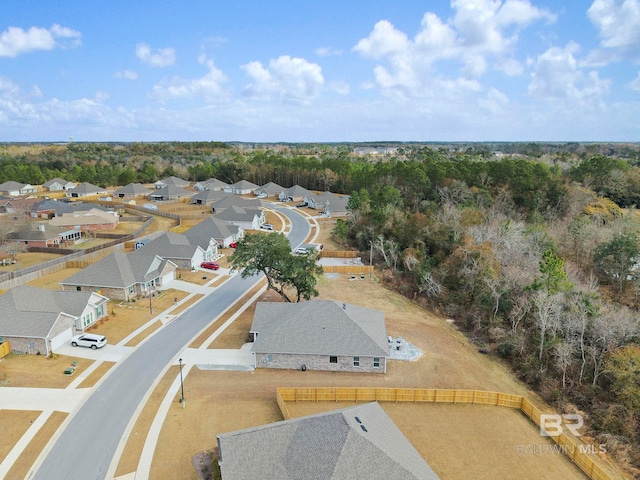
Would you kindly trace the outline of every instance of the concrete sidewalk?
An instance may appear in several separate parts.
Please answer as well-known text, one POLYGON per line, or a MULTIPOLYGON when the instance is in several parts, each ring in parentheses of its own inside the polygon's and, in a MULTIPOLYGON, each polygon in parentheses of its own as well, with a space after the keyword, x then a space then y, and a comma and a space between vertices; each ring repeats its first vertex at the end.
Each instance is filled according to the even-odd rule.
POLYGON ((42 388, 5 387, 0 389, 0 409, 7 410, 26 410, 41 411, 52 410, 70 413, 82 402, 86 395, 91 392, 92 388, 74 389, 42 388))

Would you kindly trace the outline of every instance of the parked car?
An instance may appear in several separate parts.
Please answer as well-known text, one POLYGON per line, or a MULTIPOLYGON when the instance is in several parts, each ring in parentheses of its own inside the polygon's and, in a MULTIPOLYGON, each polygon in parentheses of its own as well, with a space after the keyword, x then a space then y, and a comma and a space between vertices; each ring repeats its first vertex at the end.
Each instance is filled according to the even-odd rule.
POLYGON ((299 255, 306 255, 310 253, 310 250, 306 248, 302 247, 299 247, 295 249, 294 254, 299 255))
POLYGON ((261 227, 260 228, 267 230, 274 230, 274 226, 271 224, 263 224, 259 226, 261 227))
POLYGON ((237 248, 237 243, 235 242, 233 242, 229 244, 229 248, 235 248, 233 249, 237 248))
POLYGON ((94 349, 101 348, 107 344, 107 338, 104 336, 93 334, 86 333, 84 334, 78 335, 72 338, 70 342, 72 346, 77 347, 77 346, 86 347, 94 349))
POLYGON ((202 262, 200 266, 202 268, 212 270, 217 270, 220 268, 218 264, 215 262, 202 262))
POLYGON ((294 206, 297 208, 301 208, 309 206, 306 204, 308 203, 301 203, 294 206))

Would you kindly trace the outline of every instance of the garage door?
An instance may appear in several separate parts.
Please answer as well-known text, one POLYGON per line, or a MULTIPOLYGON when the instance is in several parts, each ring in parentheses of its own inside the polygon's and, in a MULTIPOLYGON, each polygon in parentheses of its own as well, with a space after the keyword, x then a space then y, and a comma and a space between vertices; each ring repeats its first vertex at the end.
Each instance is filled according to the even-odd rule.
POLYGON ((175 272, 173 271, 170 272, 162 276, 161 280, 161 284, 164 285, 175 279, 175 272))
POLYGON ((73 335, 72 329, 71 327, 56 336, 51 339, 51 345, 52 351, 54 351, 61 346, 67 343, 71 339, 73 335))

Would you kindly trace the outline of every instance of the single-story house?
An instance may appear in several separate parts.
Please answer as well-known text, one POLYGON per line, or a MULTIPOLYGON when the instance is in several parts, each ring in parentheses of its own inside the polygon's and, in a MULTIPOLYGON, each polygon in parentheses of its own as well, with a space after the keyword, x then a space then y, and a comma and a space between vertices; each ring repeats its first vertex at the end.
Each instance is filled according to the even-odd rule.
POLYGON ((51 191, 65 191, 76 187, 76 184, 74 183, 58 177, 57 177, 48 181, 42 185, 46 190, 51 191))
POLYGON ((80 239, 82 235, 79 229, 64 227, 58 227, 42 224, 38 224, 34 229, 32 224, 15 232, 8 233, 7 239, 35 247, 52 247, 54 248, 63 247, 80 239))
POLYGON ((109 211, 104 211, 93 207, 92 209, 84 211, 76 211, 68 213, 64 213, 51 219, 49 224, 58 227, 73 227, 82 231, 93 231, 112 230, 116 228, 119 222, 119 217, 117 212, 109 211))
POLYGON ((0 337, 10 342, 12 352, 48 355, 69 341, 72 337, 108 314, 106 306, 108 298, 95 292, 77 292, 53 291, 24 285, 12 288, 0 296, 0 337))
POLYGON ((230 207, 235 206, 243 208, 255 208, 260 209, 262 205, 260 200, 256 198, 246 198, 233 195, 225 194, 227 195, 211 203, 211 208, 212 212, 216 214, 220 213, 226 209, 230 207))
POLYGON ((221 480, 304 479, 348 480, 358 479, 377 480, 401 479, 406 480, 435 480, 439 478, 378 403, 372 402, 341 409, 217 435, 221 480))
POLYGON ((175 279, 176 264, 153 254, 127 254, 116 251, 83 269, 60 283, 64 291, 98 292, 112 299, 128 301, 139 296, 143 296, 163 285, 175 279))
POLYGON ((191 197, 191 203, 199 205, 209 205, 229 195, 221 190, 216 190, 209 189, 200 191, 191 197))
POLYGON ((97 186, 87 182, 84 182, 79 185, 66 191, 66 196, 72 198, 79 198, 89 196, 105 195, 108 194, 107 189, 97 186))
POLYGON ((187 187, 191 183, 186 180, 173 176, 171 176, 166 178, 159 180, 154 183, 154 187, 157 189, 161 189, 169 186, 178 187, 187 187))
POLYGON ((285 189, 279 185, 273 182, 269 182, 262 186, 255 189, 254 192, 255 195, 260 198, 273 197, 278 197, 285 189))
POLYGON ((312 300, 298 303, 262 302, 257 303, 250 331, 253 335, 254 343, 251 351, 255 353, 256 368, 270 368, 385 373, 386 369, 386 359, 389 355, 389 350, 384 315, 381 311, 330 300, 312 300))
POLYGON ((213 238, 218 244, 224 248, 228 248, 230 244, 237 241, 243 237, 243 228, 219 219, 215 217, 207 217, 207 218, 189 229, 184 234, 190 237, 213 238))
POLYGON ((29 206, 29 211, 32 217, 46 218, 49 219, 56 216, 60 216, 66 213, 82 212, 94 209, 101 210, 105 212, 110 211, 108 209, 96 204, 79 201, 71 201, 51 199, 44 199, 36 202, 29 206))
POLYGON ((257 230, 265 221, 266 217, 265 213, 261 208, 245 207, 241 207, 236 205, 232 205, 215 215, 218 219, 232 224, 242 228, 244 230, 257 230))
POLYGON ((299 202, 303 200, 305 196, 309 196, 312 195, 312 192, 298 185, 294 185, 279 194, 279 200, 285 202, 299 202))
POLYGON ((324 192, 324 193, 316 195, 305 196, 304 201, 308 207, 316 210, 320 210, 323 215, 332 216, 346 216, 350 213, 347 207, 350 197, 347 195, 339 195, 329 192, 324 192))
POLYGON ((0 213, 3 214, 7 213, 10 214, 15 213, 16 210, 14 205, 10 199, 5 197, 1 198, 0 199, 0 213))
POLYGON ((167 232, 129 255, 137 255, 141 254, 146 255, 152 254, 171 261, 176 265, 178 269, 190 269, 199 267, 202 262, 210 259, 212 257, 207 255, 217 253, 217 249, 213 252, 208 251, 196 243, 194 243, 185 235, 172 232, 167 232))
POLYGON ((13 181, 8 181, 0 184, 0 194, 12 196, 28 195, 37 193, 37 187, 33 186, 33 185, 21 183, 13 181))
POLYGON ((224 192, 231 193, 238 195, 243 195, 252 193, 255 189, 259 187, 259 186, 251 182, 244 180, 235 183, 224 188, 224 192))
POLYGON ((193 195, 193 192, 188 191, 182 188, 177 186, 170 185, 158 189, 148 195, 148 198, 153 201, 165 201, 177 199, 187 196, 193 195))
POLYGON ((221 191, 225 189, 225 188, 229 186, 228 184, 222 181, 215 178, 211 178, 206 180, 198 182, 194 185, 194 189, 200 191, 208 190, 221 191))
POLYGON ((152 193, 152 191, 143 186, 141 183, 129 183, 129 184, 121 188, 114 191, 113 195, 118 198, 132 198, 138 196, 147 196, 152 193))

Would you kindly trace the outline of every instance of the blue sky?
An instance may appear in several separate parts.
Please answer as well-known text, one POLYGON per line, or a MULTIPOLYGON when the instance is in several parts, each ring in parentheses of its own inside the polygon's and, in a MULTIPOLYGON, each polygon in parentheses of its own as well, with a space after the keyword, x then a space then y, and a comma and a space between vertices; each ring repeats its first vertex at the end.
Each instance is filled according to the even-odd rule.
POLYGON ((136 0, 84 1, 4 0, 0 26, 0 141, 148 141, 203 141, 310 142, 393 140, 406 141, 640 141, 640 0, 604 0, 561 2, 522 0, 385 1, 379 0, 240 1, 186 0, 181 2, 136 0))

